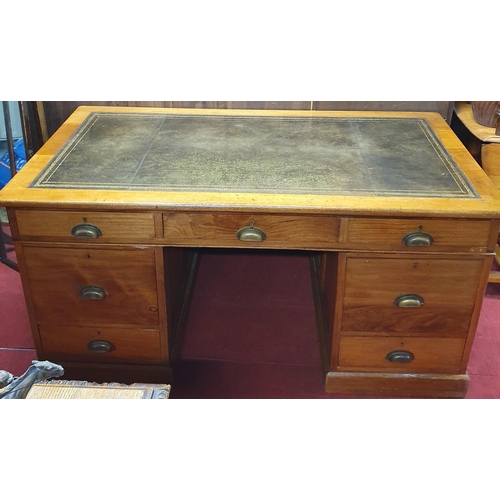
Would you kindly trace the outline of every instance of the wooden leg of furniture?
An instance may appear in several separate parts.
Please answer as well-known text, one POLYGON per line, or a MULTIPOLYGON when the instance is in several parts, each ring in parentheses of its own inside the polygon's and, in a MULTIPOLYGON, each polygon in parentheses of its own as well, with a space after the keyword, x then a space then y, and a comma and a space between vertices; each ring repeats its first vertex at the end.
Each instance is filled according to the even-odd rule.
MULTIPOLYGON (((490 271, 488 279, 489 284, 490 283, 500 283, 500 271, 490 271)), ((500 267, 500 247, 497 243, 495 250, 495 260, 496 264, 500 267)))
MULTIPOLYGON (((500 189, 500 143, 490 143, 482 145, 481 156, 482 168, 495 185, 500 189)), ((491 271, 488 280, 489 283, 500 283, 500 271, 491 271)), ((500 248, 498 243, 495 249, 495 260, 500 269, 500 248)))
POLYGON ((481 151, 481 161, 482 167, 485 172, 495 185, 500 189, 500 143, 489 143, 483 145, 481 151))

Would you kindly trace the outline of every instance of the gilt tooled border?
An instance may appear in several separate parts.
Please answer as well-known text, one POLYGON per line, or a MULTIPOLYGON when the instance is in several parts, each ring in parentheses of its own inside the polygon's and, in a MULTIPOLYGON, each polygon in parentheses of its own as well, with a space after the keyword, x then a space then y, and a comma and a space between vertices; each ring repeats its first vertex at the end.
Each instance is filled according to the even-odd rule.
MULTIPOLYGON (((272 116, 212 115, 203 115, 203 118, 223 120, 239 119, 294 120, 317 120, 346 121, 351 122, 397 120, 404 122, 413 121, 417 123, 455 183, 458 191, 442 192, 429 190, 424 192, 420 192, 414 189, 385 190, 368 188, 361 188, 345 190, 331 188, 325 189, 310 187, 306 188, 296 187, 288 189, 281 188, 277 189, 261 188, 256 189, 245 187, 237 188, 233 186, 211 185, 201 186, 177 185, 173 186, 169 185, 133 184, 119 184, 115 182, 106 183, 80 182, 76 183, 68 182, 51 182, 51 178, 54 174, 89 131, 101 117, 116 116, 118 113, 106 112, 92 112, 75 131, 60 150, 33 181, 29 187, 34 188, 80 189, 136 191, 209 192, 215 191, 220 192, 276 194, 308 194, 313 195, 403 197, 480 198, 457 164, 449 154, 426 120, 422 118, 389 118, 367 117, 294 117, 272 116)), ((179 115, 140 113, 120 113, 119 117, 137 117, 161 120, 159 130, 166 119, 191 118, 199 119, 200 115, 183 114, 179 115)))

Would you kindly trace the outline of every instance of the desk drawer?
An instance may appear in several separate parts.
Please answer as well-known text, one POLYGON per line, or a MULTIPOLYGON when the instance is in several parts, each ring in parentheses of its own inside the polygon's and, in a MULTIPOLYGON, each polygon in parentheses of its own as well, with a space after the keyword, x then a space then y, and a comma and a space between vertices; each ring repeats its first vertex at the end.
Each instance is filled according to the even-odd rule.
POLYGON ((426 334, 432 336, 467 336, 477 295, 478 284, 484 264, 484 259, 437 259, 420 257, 414 258, 370 257, 365 258, 355 257, 346 257, 345 282, 341 329, 354 335, 360 332, 394 334, 426 334))
POLYGON ((52 240, 94 242, 104 243, 108 242, 137 242, 155 239, 155 227, 152 213, 134 213, 59 211, 17 210, 16 215, 17 224, 21 239, 36 238, 42 240, 52 240))
POLYGON ((385 338, 363 337, 342 337, 340 343, 339 358, 338 362, 339 368, 354 369, 369 371, 408 372, 422 371, 434 372, 459 371, 466 339, 454 338, 413 338, 403 337, 385 338))
POLYGON ((130 249, 124 250, 104 249, 100 247, 86 248, 23 247, 23 251, 31 295, 35 309, 37 322, 41 324, 47 323, 89 325, 131 325, 146 326, 158 324, 158 307, 154 251, 150 249, 130 249))
POLYGON ((164 237, 169 244, 184 245, 238 247, 248 247, 304 249, 325 249, 332 248, 338 242, 340 222, 338 218, 330 216, 259 215, 251 216, 239 214, 185 213, 171 213, 163 215, 164 237), (237 236, 238 231, 245 227, 249 229, 246 236, 240 236, 247 241, 241 241, 237 236), (257 241, 259 231, 262 231, 262 240, 257 241))
POLYGON ((410 219, 362 219, 350 218, 349 225, 347 243, 358 245, 366 245, 373 249, 379 248, 402 251, 433 251, 452 250, 470 252, 485 252, 492 243, 490 236, 493 228, 491 221, 461 221, 410 219), (432 238, 430 245, 426 245, 426 234, 432 238), (406 238, 406 243, 402 241, 406 238))
POLYGON ((86 360, 98 362, 114 360, 118 361, 127 360, 140 362, 145 361, 161 361, 160 336, 158 330, 121 329, 111 328, 95 328, 52 325, 40 326, 41 340, 45 356, 57 358, 86 360))

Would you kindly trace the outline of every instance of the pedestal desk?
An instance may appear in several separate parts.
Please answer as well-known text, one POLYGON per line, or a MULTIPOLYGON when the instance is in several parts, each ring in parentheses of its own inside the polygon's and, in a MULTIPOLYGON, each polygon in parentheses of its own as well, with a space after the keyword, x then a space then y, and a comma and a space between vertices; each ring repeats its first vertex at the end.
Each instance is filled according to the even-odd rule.
POLYGON ((444 397, 464 397, 468 387, 467 366, 498 233, 500 205, 497 190, 438 113, 237 111, 103 107, 80 107, 0 193, 0 205, 7 206, 38 358, 61 363, 71 379, 123 382, 170 382, 176 336, 181 328, 197 252, 206 247, 274 249, 304 251, 310 255, 326 391, 333 393, 444 397))

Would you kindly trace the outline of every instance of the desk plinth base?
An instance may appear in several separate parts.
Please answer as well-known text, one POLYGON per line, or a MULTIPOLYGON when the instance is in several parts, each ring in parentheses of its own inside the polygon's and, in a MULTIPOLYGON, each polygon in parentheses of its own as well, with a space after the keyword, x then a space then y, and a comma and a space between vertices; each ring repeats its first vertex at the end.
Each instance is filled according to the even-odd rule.
POLYGON ((426 398, 462 398, 466 395, 469 383, 469 376, 465 374, 450 375, 444 374, 402 374, 339 372, 328 372, 326 376, 325 385, 326 392, 331 393, 350 395, 354 396, 363 394, 375 397, 403 397, 426 398))

